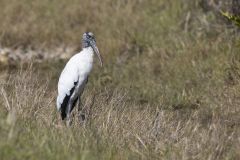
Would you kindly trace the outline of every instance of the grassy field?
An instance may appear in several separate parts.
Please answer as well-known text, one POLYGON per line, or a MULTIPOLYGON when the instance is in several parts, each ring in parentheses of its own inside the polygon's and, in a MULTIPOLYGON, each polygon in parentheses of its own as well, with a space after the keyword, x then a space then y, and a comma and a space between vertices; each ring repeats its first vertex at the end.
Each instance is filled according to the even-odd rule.
POLYGON ((104 58, 104 66, 102 70, 96 62, 83 96, 83 100, 87 117, 83 124, 79 124, 76 116, 72 127, 68 128, 61 121, 55 105, 57 93, 57 81, 66 61, 60 60, 47 60, 41 63, 30 62, 26 64, 19 63, 14 67, 0 68, 0 159, 80 159, 84 160, 101 159, 184 159, 234 160, 240 159, 240 64, 239 31, 227 22, 216 12, 206 12, 199 6, 199 1, 185 0, 145 0, 119 1, 105 0, 100 2, 92 0, 87 1, 79 0, 44 0, 40 1, 20 0, 1 0, 0 6, 5 6, 0 9, 0 43, 2 47, 29 49, 49 49, 61 46, 70 46, 80 50, 82 33, 87 30, 93 32, 96 36, 98 46, 104 58))

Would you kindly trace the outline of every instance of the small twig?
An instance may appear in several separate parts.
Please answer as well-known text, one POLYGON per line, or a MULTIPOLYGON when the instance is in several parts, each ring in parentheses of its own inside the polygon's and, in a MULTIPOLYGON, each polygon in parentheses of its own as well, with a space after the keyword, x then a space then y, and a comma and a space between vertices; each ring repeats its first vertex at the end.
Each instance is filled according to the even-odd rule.
POLYGON ((1 92, 2 96, 3 95, 6 105, 5 106, 8 112, 9 111, 10 111, 11 108, 5 91, 2 87, 1 92))
POLYGON ((140 135, 139 137, 136 133, 135 136, 144 147, 146 150, 147 148, 144 142, 143 141, 140 137, 140 135))

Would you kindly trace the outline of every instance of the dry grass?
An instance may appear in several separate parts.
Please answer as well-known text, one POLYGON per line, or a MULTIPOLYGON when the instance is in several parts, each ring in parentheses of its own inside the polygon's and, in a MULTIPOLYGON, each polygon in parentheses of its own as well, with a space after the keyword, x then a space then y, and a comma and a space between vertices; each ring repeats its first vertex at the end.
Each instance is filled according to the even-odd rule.
POLYGON ((58 77, 65 62, 54 61, 31 65, 30 67, 22 66, 13 69, 1 70, 0 83, 0 159, 214 159, 240 159, 240 153, 240 57, 236 38, 239 34, 236 29, 222 24, 222 19, 210 12, 206 13, 200 8, 198 1, 184 0, 167 1, 153 0, 147 1, 141 0, 113 2, 109 0, 98 2, 91 0, 86 2, 74 0, 69 1, 31 1, 27 0, 21 1, 14 0, 8 1, 2 0, 0 5, 5 7, 1 10, 0 43, 4 46, 17 47, 21 46, 25 49, 30 46, 36 49, 49 48, 61 45, 79 47, 80 37, 85 30, 92 30, 97 36, 98 45, 105 59, 105 65, 102 70, 95 67, 83 96, 87 118, 86 123, 79 125, 76 117, 72 128, 66 128, 61 122, 55 107, 56 87, 58 77))
POLYGON ((1 88, 1 132, 0 155, 5 159, 66 159, 160 159, 238 159, 240 146, 239 139, 239 106, 240 102, 238 98, 232 98, 237 96, 236 90, 227 90, 221 95, 216 95, 216 102, 211 104, 180 104, 171 109, 164 109, 161 103, 157 106, 141 105, 129 99, 128 91, 116 87, 114 90, 106 88, 102 89, 101 92, 94 90, 88 90, 85 94, 85 108, 87 115, 87 119, 84 124, 79 125, 76 117, 72 128, 67 128, 61 123, 59 115, 56 111, 55 106, 55 100, 56 92, 45 83, 38 83, 42 79, 47 81, 31 69, 10 76, 5 84, 1 88))

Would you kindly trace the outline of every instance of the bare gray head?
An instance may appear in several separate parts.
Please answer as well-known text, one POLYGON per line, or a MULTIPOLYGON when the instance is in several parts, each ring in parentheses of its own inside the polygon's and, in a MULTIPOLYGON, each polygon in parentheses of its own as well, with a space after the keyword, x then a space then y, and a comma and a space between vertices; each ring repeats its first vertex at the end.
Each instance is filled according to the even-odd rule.
POLYGON ((90 45, 91 41, 94 41, 96 44, 95 38, 92 32, 86 32, 83 34, 82 41, 82 48, 87 48, 91 46, 91 43, 90 45))
POLYGON ((83 34, 82 43, 82 48, 86 48, 91 47, 94 51, 98 58, 100 62, 101 67, 103 65, 101 56, 99 52, 98 47, 97 47, 95 38, 93 33, 91 32, 86 32, 83 34))

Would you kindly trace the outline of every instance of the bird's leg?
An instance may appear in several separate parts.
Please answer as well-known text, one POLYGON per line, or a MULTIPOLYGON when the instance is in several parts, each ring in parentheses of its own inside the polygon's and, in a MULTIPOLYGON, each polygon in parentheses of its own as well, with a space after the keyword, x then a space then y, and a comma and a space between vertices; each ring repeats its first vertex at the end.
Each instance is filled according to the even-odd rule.
POLYGON ((66 125, 69 127, 70 126, 72 122, 71 117, 71 111, 72 109, 71 108, 73 104, 73 100, 74 99, 70 98, 66 111, 67 118, 66 116, 67 120, 66 118, 66 125))
POLYGON ((83 83, 84 84, 81 84, 80 88, 80 92, 78 97, 79 103, 78 101, 78 106, 79 120, 81 124, 85 119, 85 114, 83 110, 84 110, 84 107, 82 106, 84 106, 81 101, 81 96, 83 92, 85 84, 87 83, 88 79, 88 77, 86 77, 86 78, 83 83))
POLYGON ((84 121, 85 119, 85 115, 83 111, 83 105, 81 101, 81 97, 79 96, 78 110, 79 115, 79 119, 80 123, 84 121))

